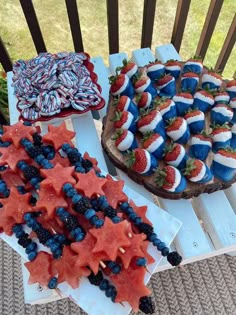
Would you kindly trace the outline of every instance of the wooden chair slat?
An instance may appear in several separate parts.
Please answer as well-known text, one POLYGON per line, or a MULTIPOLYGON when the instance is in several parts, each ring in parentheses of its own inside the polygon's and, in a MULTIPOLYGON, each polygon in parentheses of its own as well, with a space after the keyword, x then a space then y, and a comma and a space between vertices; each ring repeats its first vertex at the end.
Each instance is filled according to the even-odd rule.
POLYGON ((47 51, 46 48, 42 34, 37 18, 34 8, 32 0, 20 0, 20 3, 24 14, 30 31, 37 53, 45 52, 47 51))
POLYGON ((107 12, 108 32, 109 50, 109 54, 119 53, 119 20, 118 13, 119 9, 118 4, 118 0, 107 0, 107 12))
POLYGON ((5 71, 6 72, 11 71, 12 69, 12 62, 9 55, 7 50, 0 36, 0 63, 2 64, 3 68, 5 71))
POLYGON ((156 4, 156 0, 145 0, 144 3, 143 18, 142 29, 141 48, 150 47, 151 47, 152 41, 153 30, 155 14, 156 4))
POLYGON ((196 51, 196 55, 200 56, 204 59, 215 27, 217 21, 223 4, 223 0, 211 0, 211 1, 207 14, 200 38, 196 51))
POLYGON ((177 52, 179 52, 181 45, 185 27, 190 6, 191 0, 179 0, 178 3, 177 8, 174 25, 172 35, 171 42, 174 46, 176 48, 177 52))
POLYGON ((219 56, 215 66, 215 70, 223 70, 225 67, 228 59, 235 44, 236 40, 236 14, 235 14, 230 27, 227 34, 226 38, 223 45, 219 56))
POLYGON ((73 42, 75 51, 78 52, 84 51, 82 36, 80 24, 79 15, 78 11, 77 4, 76 0, 65 0, 67 11, 68 16, 70 25, 73 42))

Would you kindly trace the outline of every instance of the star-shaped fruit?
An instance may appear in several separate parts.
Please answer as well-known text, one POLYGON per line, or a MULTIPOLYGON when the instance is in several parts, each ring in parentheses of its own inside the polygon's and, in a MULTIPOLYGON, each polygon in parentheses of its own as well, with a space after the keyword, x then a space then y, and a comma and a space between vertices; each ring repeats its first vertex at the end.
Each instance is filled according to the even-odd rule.
POLYGON ((85 267, 81 267, 75 266, 75 263, 77 259, 77 255, 73 252, 69 246, 64 246, 63 251, 62 257, 56 260, 54 260, 53 264, 53 268, 55 268, 58 274, 58 283, 61 283, 66 281, 73 289, 77 288, 79 285, 79 278, 83 276, 87 276, 91 273, 89 269, 85 267))
POLYGON ((23 223, 24 221, 23 217, 25 213, 33 211, 31 206, 30 203, 31 194, 29 193, 23 194, 23 195, 19 193, 17 189, 15 187, 11 187, 10 191, 10 195, 9 197, 5 199, 1 199, 0 202, 2 203, 4 212, 5 212, 5 215, 14 219, 15 223, 23 223))
POLYGON ((122 180, 117 180, 119 181, 113 180, 108 180, 106 184, 103 186, 103 190, 105 194, 109 204, 114 208, 116 209, 117 208, 119 203, 122 202, 128 201, 128 198, 124 192, 123 193, 124 181, 122 180))
POLYGON ((99 172, 101 171, 99 167, 97 166, 98 164, 98 162, 96 158, 92 158, 88 153, 89 152, 85 152, 83 156, 83 158, 88 160, 93 164, 93 168, 94 170, 99 172))
POLYGON ((20 186, 24 185, 24 183, 22 179, 19 174, 13 171, 9 168, 8 168, 2 172, 1 173, 1 179, 5 182, 8 187, 16 186, 20 186))
POLYGON ((89 266, 95 275, 96 274, 98 273, 99 267, 101 261, 109 260, 109 258, 104 252, 98 253, 94 253, 92 252, 96 242, 96 239, 89 233, 87 233, 84 239, 80 242, 76 242, 71 244, 71 248, 78 254, 75 266, 82 267, 89 266))
POLYGON ((43 187, 51 185, 54 189, 58 196, 61 194, 62 188, 65 183, 71 183, 72 185, 76 183, 76 181, 72 175, 74 171, 74 166, 70 167, 64 167, 60 164, 56 164, 54 168, 50 169, 41 169, 40 171, 41 175, 45 178, 41 183, 42 188, 43 187))
POLYGON ((8 235, 11 236, 13 234, 12 229, 12 228, 15 224, 15 220, 11 217, 7 216, 5 211, 1 207, 0 212, 0 233, 4 232, 8 235))
POLYGON ((73 146, 73 143, 71 142, 71 138, 72 140, 76 134, 77 133, 67 130, 65 122, 64 122, 59 126, 57 127, 52 125, 48 125, 48 128, 49 132, 43 136, 43 141, 47 143, 52 144, 56 150, 60 149, 63 144, 66 143, 67 143, 73 146))
POLYGON ((151 226, 153 225, 151 221, 150 222, 146 216, 146 214, 148 207, 146 206, 137 206, 134 202, 134 201, 130 199, 130 202, 129 200, 130 205, 133 209, 136 214, 140 217, 142 218, 143 222, 151 225, 151 226))
POLYGON ((122 269, 120 273, 116 275, 111 275, 110 277, 117 289, 117 294, 115 302, 122 302, 127 301, 136 313, 139 309, 139 302, 140 298, 151 294, 151 291, 145 286, 144 281, 145 274, 146 272, 144 267, 140 267, 135 269, 130 267, 127 269, 122 269))
POLYGON ((11 169, 15 171, 16 170, 17 170, 16 164, 17 166, 18 161, 22 160, 25 161, 29 161, 30 159, 30 158, 22 147, 20 148, 15 147, 12 143, 11 145, 5 148, 4 147, 0 148, 0 153, 2 154, 0 158, 0 166, 5 165, 7 164, 10 168, 11 169))
POLYGON ((14 145, 15 147, 19 148, 20 146, 20 142, 22 138, 25 138, 31 141, 32 140, 32 136, 35 132, 35 128, 30 126, 25 126, 23 123, 19 122, 15 124, 10 126, 3 126, 4 133, 2 136, 2 140, 5 141, 11 141, 14 145))
POLYGON ((38 283, 42 286, 47 286, 50 279, 55 275, 52 271, 52 267, 51 269, 53 258, 52 260, 52 255, 46 252, 42 251, 40 251, 37 256, 33 261, 27 262, 26 261, 25 266, 28 270, 30 274, 29 280, 29 284, 38 283))
POLYGON ((97 177, 94 170, 93 169, 86 173, 87 174, 79 173, 75 173, 75 177, 76 177, 78 181, 76 185, 75 186, 76 189, 84 193, 84 195, 90 198, 94 195, 100 194, 98 195, 104 195, 103 188, 107 181, 107 179, 105 178, 101 178, 97 177))
POLYGON ((110 219, 106 217, 105 220, 104 225, 99 229, 90 229, 90 233, 96 238, 96 243, 93 250, 93 253, 104 252, 107 254, 110 259, 110 260, 114 261, 117 257, 118 252, 121 248, 125 249, 125 248, 130 246, 131 244, 129 237, 128 237, 126 232, 128 223, 129 222, 125 220, 117 224, 114 224, 110 219))
POLYGON ((58 163, 62 165, 63 167, 67 167, 70 166, 70 163, 68 158, 63 158, 57 151, 54 158, 55 159, 50 160, 50 161, 54 166, 58 163))
POLYGON ((41 187, 39 191, 39 199, 36 204, 35 208, 39 210, 41 209, 46 211, 49 219, 54 217, 55 211, 57 207, 67 207, 67 203, 63 197, 62 196, 58 196, 55 191, 51 186, 43 186, 45 187, 41 187))

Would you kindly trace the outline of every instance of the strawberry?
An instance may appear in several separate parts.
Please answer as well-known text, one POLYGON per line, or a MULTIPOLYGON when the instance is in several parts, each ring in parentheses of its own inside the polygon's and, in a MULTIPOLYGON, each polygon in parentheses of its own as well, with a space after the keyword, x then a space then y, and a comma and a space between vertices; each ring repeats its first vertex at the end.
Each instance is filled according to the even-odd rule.
POLYGON ((222 125, 227 122, 229 122, 232 120, 234 113, 230 106, 225 104, 218 104, 212 108, 211 111, 211 121, 213 124, 217 124, 222 125))
POLYGON ((193 72, 198 74, 199 75, 201 74, 203 69, 203 65, 202 58, 199 56, 195 56, 186 61, 183 67, 183 72, 193 72))
POLYGON ((134 90, 131 82, 128 76, 124 74, 118 74, 114 76, 111 76, 109 79, 111 86, 110 90, 112 95, 115 96, 122 95, 126 95, 130 97, 131 98, 133 98, 134 94, 134 90))
POLYGON ((164 121, 166 121, 170 119, 175 118, 177 115, 176 107, 174 102, 172 101, 174 100, 169 99, 162 97, 164 98, 156 99, 154 102, 155 105, 160 112, 162 116, 164 121))
POLYGON ((203 88, 208 87, 210 89, 219 89, 222 83, 222 77, 219 73, 215 72, 214 71, 210 69, 208 72, 203 74, 202 77, 202 86, 203 88))
POLYGON ((229 181, 233 179, 235 175, 236 171, 236 151, 229 147, 228 148, 222 149, 221 149, 215 154, 214 155, 211 168, 214 175, 214 176, 223 181, 229 181))
POLYGON ((212 136, 213 142, 213 152, 215 152, 222 148, 228 147, 230 144, 231 139, 232 137, 232 133, 229 126, 226 124, 222 125, 217 125, 213 126, 212 136))
POLYGON ((127 96, 125 95, 121 96, 120 97, 113 100, 113 104, 111 104, 117 108, 115 109, 121 112, 124 111, 128 111, 132 113, 135 118, 137 118, 139 113, 139 111, 136 104, 127 96))
POLYGON ((211 93, 205 90, 198 90, 194 95, 194 99, 193 108, 197 108, 203 112, 205 112, 214 105, 214 98, 211 94, 211 93))
POLYGON ((187 122, 188 125, 191 133, 194 134, 196 134, 202 132, 205 126, 205 116, 203 112, 199 110, 195 109, 191 110, 190 110, 186 113, 184 117, 187 122))
POLYGON ((134 133, 135 133, 137 128, 136 129, 136 124, 134 116, 129 112, 127 111, 119 112, 121 111, 116 111, 115 113, 115 117, 111 120, 114 121, 114 127, 116 128, 120 128, 129 130, 134 133))
POLYGON ((137 95, 135 101, 136 99, 137 107, 140 109, 146 109, 150 107, 151 107, 152 99, 152 95, 148 92, 144 92, 141 94, 137 95))
POLYGON ((212 147, 212 141, 211 137, 203 132, 203 133, 195 135, 191 138, 190 145, 189 154, 190 156, 203 161, 206 159, 212 147))
POLYGON ((141 115, 137 123, 137 127, 139 131, 143 134, 146 134, 147 132, 154 131, 152 132, 157 133, 161 134, 164 139, 166 138, 164 123, 160 112, 154 109, 155 110, 143 110, 141 115))
POLYGON ((193 72, 185 72, 187 73, 183 73, 181 77, 181 90, 184 92, 190 92, 192 94, 194 93, 197 87, 199 82, 199 78, 198 74, 197 74, 193 72))
POLYGON ((143 148, 154 155, 157 159, 162 159, 163 154, 164 150, 164 140, 163 138, 160 134, 156 133, 150 132, 146 134, 145 133, 143 140, 143 148))
POLYGON ((213 176, 210 170, 206 164, 200 160, 198 159, 189 159, 187 162, 186 167, 184 171, 184 176, 185 174, 186 178, 192 182, 199 183, 205 183, 210 181, 211 179, 212 181, 213 176))
POLYGON ((166 73, 172 75, 176 80, 179 76, 181 71, 182 66, 181 62, 180 62, 176 60, 171 59, 167 61, 165 65, 165 71, 166 73))
POLYGON ((167 165, 162 169, 157 169, 156 173, 154 174, 156 175, 155 180, 156 185, 170 192, 178 193, 184 191, 186 188, 187 184, 185 179, 181 174, 179 170, 172 166, 167 165))
POLYGON ((133 62, 130 60, 124 59, 122 63, 123 63, 123 66, 118 68, 118 70, 121 70, 121 74, 123 74, 127 75, 130 79, 137 73, 138 69, 137 65, 133 62))
POLYGON ((230 100, 230 98, 229 94, 225 91, 223 93, 223 91, 221 92, 216 92, 214 95, 215 104, 222 103, 220 104, 224 103, 228 104, 230 100))
POLYGON ((226 85, 226 90, 228 93, 230 97, 230 99, 236 98, 236 79, 234 79, 229 81, 228 81, 226 85))
POLYGON ((164 161, 168 164, 173 166, 181 170, 186 167, 186 162, 188 158, 188 157, 186 154, 185 149, 181 144, 172 142, 172 143, 167 144, 164 151, 164 161))
POLYGON ((176 84, 175 79, 172 75, 168 74, 167 74, 161 78, 157 81, 157 87, 160 92, 161 97, 162 96, 166 96, 173 97, 176 93, 176 84))
POLYGON ((155 98, 157 95, 157 91, 155 87, 153 86, 149 77, 142 76, 135 82, 134 86, 136 94, 137 93, 149 92, 152 96, 152 98, 155 98))
POLYGON ((183 92, 176 94, 173 98, 174 103, 175 101, 176 107, 176 108, 178 116, 182 116, 189 110, 193 103, 193 97, 190 93, 183 92))
POLYGON ((154 62, 149 62, 149 63, 146 67, 147 76, 153 81, 157 80, 158 79, 162 76, 164 75, 165 71, 165 67, 162 63, 162 62, 157 60, 154 62))
POLYGON ((231 128, 232 136, 231 140, 230 145, 233 149, 236 149, 236 123, 234 124, 233 124, 231 128))
POLYGON ((137 142, 135 138, 133 133, 128 130, 124 129, 117 129, 114 136, 110 139, 115 140, 115 145, 119 151, 123 152, 128 150, 132 150, 136 148, 137 148, 137 142))
POLYGON ((232 119, 232 123, 236 123, 236 96, 234 99, 233 97, 230 101, 230 106, 232 109, 234 114, 232 119))
POLYGON ((186 144, 188 141, 190 137, 190 132, 187 123, 185 119, 181 117, 177 117, 168 121, 170 122, 166 128, 166 132, 167 134, 172 140, 177 142, 181 144, 186 144))
POLYGON ((151 175, 158 165, 158 163, 155 157, 148 152, 147 150, 138 148, 134 150, 128 154, 127 164, 128 168, 129 168, 135 172, 144 175, 151 175))

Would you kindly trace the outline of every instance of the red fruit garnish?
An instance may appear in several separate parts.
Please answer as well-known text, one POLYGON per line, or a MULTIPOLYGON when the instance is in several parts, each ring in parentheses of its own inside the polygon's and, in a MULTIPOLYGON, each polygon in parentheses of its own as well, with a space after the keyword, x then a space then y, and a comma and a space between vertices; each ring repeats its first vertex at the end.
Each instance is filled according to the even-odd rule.
POLYGON ((213 101, 214 99, 214 98, 208 91, 204 90, 199 90, 201 91, 196 92, 202 94, 204 96, 212 99, 213 101))
POLYGON ((129 97, 124 95, 120 97, 118 103, 116 107, 116 109, 122 112, 123 111, 125 106, 128 99, 128 98, 129 97))
POLYGON ((14 171, 18 170, 16 164, 17 166, 18 161, 22 160, 25 161, 29 161, 30 159, 30 158, 22 147, 18 148, 16 148, 12 143, 11 145, 5 148, 6 147, 1 147, 0 149, 0 153, 2 154, 0 158, 0 165, 6 165, 6 164, 14 171))
POLYGON ((196 109, 197 110, 194 110, 190 111, 185 114, 184 118, 187 119, 191 117, 198 116, 196 115, 200 115, 203 113, 201 111, 196 109))
POLYGON ((111 93, 116 93, 124 83, 125 81, 125 74, 119 74, 115 79, 111 86, 111 93))
POLYGON ((1 172, 1 179, 5 182, 8 187, 16 186, 20 186, 24 185, 24 183, 22 179, 18 173, 16 173, 10 169, 8 167, 7 169, 1 172))
POLYGON ((182 92, 175 95, 178 96, 179 96, 190 99, 194 99, 193 98, 192 94, 186 92, 182 92))
POLYGON ((153 121, 157 114, 157 111, 155 110, 153 110, 146 115, 140 118, 137 123, 138 128, 142 128, 141 127, 149 124, 153 121))
POLYGON ((236 86, 236 79, 232 80, 231 80, 227 82, 226 86, 227 88, 231 87, 236 86))
POLYGON ((36 131, 34 127, 28 126, 26 126, 20 122, 17 123, 11 126, 3 126, 4 133, 2 136, 2 140, 5 141, 9 141, 13 142, 14 146, 17 148, 21 147, 20 146, 20 142, 22 138, 25 138, 31 141, 32 141, 32 136, 35 132, 36 131))
POLYGON ((211 137, 203 134, 198 134, 194 135, 195 138, 199 138, 201 140, 206 141, 210 141, 212 143, 213 142, 211 137))
POLYGON ((116 147, 117 146, 127 137, 128 131, 128 130, 123 129, 121 134, 117 140, 115 142, 116 147))
POLYGON ((114 122, 114 127, 117 128, 122 128, 123 125, 128 119, 129 112, 127 111, 123 111, 121 114, 121 115, 119 120, 114 122))
POLYGON ((160 187, 167 190, 171 188, 174 185, 175 181, 176 174, 175 173, 175 168, 171 166, 167 165, 162 169, 158 169, 157 173, 156 171, 157 176, 155 179, 155 183, 160 187))
POLYGON ((160 110, 160 111, 164 109, 169 107, 172 102, 172 100, 168 99, 164 101, 161 101, 160 105, 158 106, 158 110, 160 110))
POLYGON ((146 149, 155 141, 159 138, 162 137, 158 134, 151 134, 150 137, 147 138, 143 143, 143 148, 146 149))
POLYGON ((218 153, 226 157, 232 158, 236 159, 236 151, 230 150, 229 150, 225 149, 227 150, 221 149, 216 153, 218 153))
POLYGON ((218 79, 222 80, 222 75, 220 75, 220 74, 213 71, 208 71, 208 74, 218 79))
POLYGON ((116 209, 117 208, 119 203, 121 202, 125 202, 129 199, 123 191, 124 185, 124 181, 122 180, 108 180, 102 188, 105 195, 109 204, 114 208, 116 209))
POLYGON ((140 173, 144 172, 146 168, 147 164, 147 160, 146 153, 147 151, 144 149, 136 149, 131 152, 131 156, 129 160, 127 160, 128 167, 129 167, 134 171, 140 173))
POLYGON ((218 133, 225 132, 229 132, 230 130, 230 129, 226 124, 225 126, 223 125, 221 126, 219 126, 213 129, 212 134, 213 135, 220 134, 218 133))
POLYGON ((148 80, 151 80, 147 77, 142 77, 137 81, 136 82, 134 86, 135 89, 137 89, 142 86, 145 85, 148 80))
POLYGON ((173 143, 175 144, 169 146, 167 151, 164 157, 164 159, 166 162, 175 161, 176 159, 179 155, 181 151, 181 145, 177 143, 173 143))
POLYGON ((157 86, 161 86, 164 85, 173 79, 173 78, 174 77, 169 74, 166 75, 158 80, 157 84, 159 85, 157 86))
POLYGON ((0 209, 0 233, 4 232, 8 235, 11 236, 13 234, 12 229, 12 228, 15 224, 15 220, 11 217, 8 216, 6 212, 2 209, 0 209))
POLYGON ((125 74, 133 68, 136 64, 133 62, 128 62, 123 68, 122 66, 121 73, 124 74, 125 74))
POLYGON ((182 76, 184 78, 198 78, 199 77, 198 74, 197 74, 193 72, 185 72, 187 73, 183 73, 182 76))
POLYGON ((98 162, 96 158, 92 158, 88 153, 89 152, 85 152, 83 156, 83 158, 90 161, 93 165, 93 169, 96 171, 101 172, 101 169, 97 166, 98 164, 98 162))
POLYGON ((167 127, 166 129, 168 132, 172 131, 179 130, 179 129, 183 123, 184 119, 185 118, 180 117, 176 117, 167 127))
POLYGON ((188 161, 187 163, 187 167, 185 172, 188 172, 184 175, 188 178, 194 177, 198 175, 203 166, 203 162, 201 160, 195 159, 196 160, 191 160, 191 162, 188 161), (188 170, 188 165, 191 164, 189 169, 189 173, 188 170))
POLYGON ((165 66, 176 66, 176 65, 180 67, 182 66, 181 62, 180 62, 176 60, 170 60, 166 62, 165 66))

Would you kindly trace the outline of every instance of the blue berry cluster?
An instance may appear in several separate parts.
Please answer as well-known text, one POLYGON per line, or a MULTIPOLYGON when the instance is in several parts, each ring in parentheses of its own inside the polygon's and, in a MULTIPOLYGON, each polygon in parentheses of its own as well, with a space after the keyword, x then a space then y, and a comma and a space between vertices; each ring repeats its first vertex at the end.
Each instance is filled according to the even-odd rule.
POLYGON ((28 259, 31 261, 35 259, 37 256, 37 244, 34 242, 29 238, 28 239, 28 234, 24 232, 23 228, 21 224, 17 224, 12 227, 13 234, 14 232, 17 239, 18 237, 18 244, 24 247, 25 249, 26 254, 28 255, 28 259))
POLYGON ((106 197, 105 196, 101 196, 97 198, 93 198, 91 201, 92 205, 96 210, 97 211, 101 211, 105 214, 103 215, 106 216, 110 218, 114 224, 121 222, 121 218, 117 215, 117 213, 116 209, 115 209, 109 205, 109 204, 106 197))
POLYGON ((26 162, 21 160, 17 163, 17 167, 23 172, 24 176, 27 180, 30 180, 30 184, 36 189, 39 189, 40 187, 39 183, 40 183, 42 179, 39 174, 39 170, 37 170, 37 168, 33 166, 29 166, 26 162))
POLYGON ((56 151, 55 153, 55 151, 54 147, 49 145, 44 145, 46 146, 42 146, 42 150, 43 154, 44 155, 46 159, 50 160, 54 159, 56 151))
POLYGON ((10 191, 7 186, 4 180, 0 180, 0 196, 1 198, 5 198, 9 197, 10 191))

